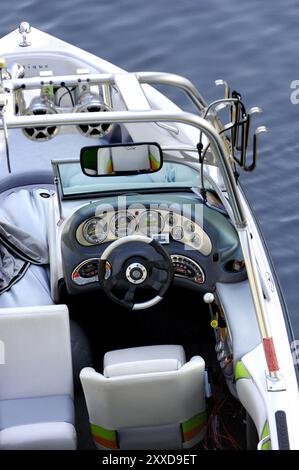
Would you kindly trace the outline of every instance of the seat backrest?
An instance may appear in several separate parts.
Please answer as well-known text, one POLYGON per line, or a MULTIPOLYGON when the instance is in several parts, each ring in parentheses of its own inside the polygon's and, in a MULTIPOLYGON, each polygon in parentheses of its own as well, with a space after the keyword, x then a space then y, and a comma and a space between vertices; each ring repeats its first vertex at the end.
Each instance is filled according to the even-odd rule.
POLYGON ((107 378, 90 367, 82 370, 80 376, 84 391, 91 424, 99 426, 109 430, 118 430, 122 428, 128 428, 150 426, 160 426, 185 422, 194 416, 205 410, 204 374, 205 363, 201 357, 195 357, 190 361, 177 370, 131 375, 123 375, 116 377, 107 378))
POLYGON ((4 350, 4 359, 0 365, 0 400, 55 395, 73 395, 72 363, 68 309, 65 305, 52 305, 37 307, 11 308, 0 309, 0 340, 4 350))

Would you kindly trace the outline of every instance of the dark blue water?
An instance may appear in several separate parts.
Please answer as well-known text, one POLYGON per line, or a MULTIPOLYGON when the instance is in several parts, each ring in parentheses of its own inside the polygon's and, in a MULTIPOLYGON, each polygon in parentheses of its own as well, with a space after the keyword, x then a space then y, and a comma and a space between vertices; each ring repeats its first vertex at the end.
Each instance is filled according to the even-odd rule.
POLYGON ((214 79, 223 78, 242 94, 249 106, 258 105, 264 109, 264 113, 256 122, 260 124, 266 124, 270 132, 263 139, 257 170, 242 179, 248 197, 256 213, 274 261, 287 303, 297 338, 299 338, 299 313, 297 309, 299 298, 299 116, 299 105, 292 105, 290 99, 290 82, 299 78, 299 0, 244 1, 236 0, 77 0, 53 0, 45 2, 38 0, 1 0, 0 36, 16 28, 21 20, 29 21, 33 26, 98 55, 130 71, 145 70, 172 72, 184 75, 193 81, 208 101, 218 98, 223 91, 214 87, 214 79))

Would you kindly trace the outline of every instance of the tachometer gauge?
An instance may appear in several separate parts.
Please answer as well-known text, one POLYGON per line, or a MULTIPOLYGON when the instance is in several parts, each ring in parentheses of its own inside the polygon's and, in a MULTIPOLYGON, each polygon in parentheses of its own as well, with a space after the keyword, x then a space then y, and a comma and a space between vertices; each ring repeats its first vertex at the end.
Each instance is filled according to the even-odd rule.
POLYGON ((128 213, 124 212, 118 212, 112 219, 110 224, 110 228, 113 233, 116 237, 121 237, 133 234, 135 230, 136 226, 136 222, 134 216, 128 213))
POLYGON ((159 234, 162 232, 164 224, 162 217, 160 213, 156 211, 145 211, 141 216, 139 220, 139 229, 143 234, 147 236, 151 236, 159 234))
POLYGON ((108 228, 107 223, 103 220, 99 218, 93 218, 85 222, 85 223, 83 227, 83 235, 86 241, 92 244, 95 244, 103 242, 106 239, 107 235, 108 228))

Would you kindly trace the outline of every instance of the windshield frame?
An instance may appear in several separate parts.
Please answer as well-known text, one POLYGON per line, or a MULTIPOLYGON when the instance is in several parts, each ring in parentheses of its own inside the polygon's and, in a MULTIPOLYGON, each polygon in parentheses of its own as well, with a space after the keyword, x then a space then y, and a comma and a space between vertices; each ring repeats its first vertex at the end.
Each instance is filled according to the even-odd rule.
MULTIPOLYGON (((59 197, 61 201, 66 200, 91 199, 96 199, 103 197, 114 195, 118 195, 126 193, 159 193, 192 191, 192 188, 199 188, 199 185, 175 185, 175 183, 171 186, 159 186, 158 182, 156 186, 143 186, 141 181, 140 186, 132 188, 108 189, 85 192, 80 192, 69 194, 65 193, 63 185, 63 178, 60 169, 62 165, 75 164, 81 169, 79 159, 60 159, 51 161, 56 185, 58 187, 59 197)), ((200 184, 200 169, 195 167, 194 163, 197 163, 193 160, 183 159, 182 160, 176 159, 164 158, 163 166, 168 163, 172 163, 176 165, 180 165, 187 166, 194 171, 198 173, 198 181, 200 184)), ((210 182, 205 178, 207 184, 210 186, 210 182)), ((112 178, 110 175, 108 179, 112 178)))

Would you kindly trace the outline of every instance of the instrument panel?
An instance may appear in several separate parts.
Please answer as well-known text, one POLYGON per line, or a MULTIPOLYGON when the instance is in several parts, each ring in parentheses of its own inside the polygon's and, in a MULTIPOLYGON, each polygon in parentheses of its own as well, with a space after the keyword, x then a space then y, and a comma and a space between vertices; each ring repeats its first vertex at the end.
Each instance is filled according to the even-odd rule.
MULTIPOLYGON (((179 254, 172 254, 171 259, 173 264, 175 276, 187 279, 187 280, 195 282, 197 284, 204 284, 205 280, 205 274, 203 268, 197 263, 192 259, 183 255, 179 254)), ((77 266, 73 271, 71 276, 73 283, 78 286, 82 286, 94 283, 98 281, 98 266, 99 258, 92 258, 84 261, 77 266)))
POLYGON ((184 216, 173 211, 159 209, 155 210, 151 209, 128 209, 117 211, 102 211, 94 216, 82 222, 78 227, 76 231, 76 238, 79 244, 83 246, 90 246, 99 245, 102 243, 111 242, 120 237, 131 235, 142 235, 158 239, 162 243, 168 243, 170 238, 180 243, 185 244, 206 256, 210 254, 212 250, 212 244, 210 239, 199 224, 184 216))
MULTIPOLYGON (((185 194, 150 195, 136 194, 124 197, 123 202, 113 197, 100 201, 91 201, 78 209, 65 222, 61 238, 61 247, 64 279, 69 294, 77 294, 98 289, 98 260, 108 244, 121 237, 132 235, 148 236, 163 244, 172 259, 176 282, 183 287, 199 290, 203 292, 213 291, 217 282, 238 282, 244 280, 247 276, 237 232, 227 217, 218 211, 203 204, 196 198, 185 194)), ((138 253, 132 253, 128 248, 128 256, 142 256, 142 248, 137 246, 138 253)))

